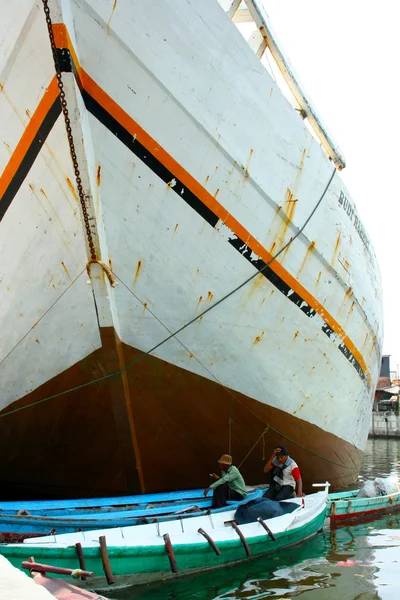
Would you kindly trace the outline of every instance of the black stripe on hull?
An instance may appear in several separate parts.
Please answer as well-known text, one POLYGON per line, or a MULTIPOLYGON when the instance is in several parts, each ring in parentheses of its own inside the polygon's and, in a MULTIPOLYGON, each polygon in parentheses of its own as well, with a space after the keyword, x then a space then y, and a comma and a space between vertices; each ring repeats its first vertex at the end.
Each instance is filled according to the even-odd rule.
MULTIPOLYGON (((82 90, 83 99, 89 112, 98 120, 147 166, 167 184, 174 180, 174 184, 171 189, 213 227, 217 225, 219 218, 197 197, 147 149, 139 142, 119 123, 86 91, 82 90)), ((313 318, 317 313, 309 304, 282 279, 260 258, 252 259, 253 251, 233 232, 228 242, 260 272, 270 282, 288 299, 297 306, 308 318, 313 318)), ((368 384, 365 374, 360 364, 343 342, 339 342, 337 334, 325 323, 321 328, 324 334, 328 336, 349 362, 353 366, 364 383, 368 384)))
MULTIPOLYGON (((79 86, 86 107, 90 113, 114 135, 159 178, 171 187, 171 189, 214 229, 219 221, 219 217, 208 207, 148 150, 135 138, 83 88, 69 50, 64 48, 58 48, 58 55, 60 66, 63 72, 73 72, 79 86)), ((61 111, 60 99, 58 97, 42 124, 34 141, 28 151, 0 203, 0 219, 4 214, 27 174, 61 111), (3 206, 3 201, 7 195, 8 204, 3 206)), ((301 310, 307 317, 312 319, 317 313, 311 306, 282 279, 260 258, 252 259, 253 251, 233 232, 228 242, 265 277, 278 290, 301 310)), ((360 364, 346 345, 342 342, 328 324, 324 323, 321 329, 331 340, 356 371, 367 387, 371 387, 360 364)))
POLYGON ((16 172, 0 200, 0 221, 1 221, 29 172, 48 136, 59 116, 61 112, 61 105, 59 95, 51 107, 41 124, 16 172))

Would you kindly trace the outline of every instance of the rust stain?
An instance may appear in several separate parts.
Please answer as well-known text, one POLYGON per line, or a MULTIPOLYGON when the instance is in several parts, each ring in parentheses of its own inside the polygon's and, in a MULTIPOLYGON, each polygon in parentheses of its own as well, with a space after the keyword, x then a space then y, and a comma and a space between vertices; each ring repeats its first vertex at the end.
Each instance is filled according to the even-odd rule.
POLYGON ((305 265, 306 265, 307 260, 311 254, 315 246, 315 241, 312 241, 309 245, 308 247, 305 255, 298 271, 298 274, 303 270, 305 265))
POLYGON ((112 261, 109 257, 108 261, 110 269, 112 270, 112 261))
POLYGON ((251 149, 250 150, 248 158, 245 169, 244 170, 244 178, 247 179, 248 179, 249 175, 249 169, 250 163, 252 159, 254 151, 255 150, 251 149))
POLYGON ((285 213, 289 220, 292 220, 294 215, 296 204, 298 200, 293 197, 293 195, 292 191, 288 188, 287 189, 284 201, 286 205, 285 208, 285 213))
POLYGON ((48 200, 48 198, 46 194, 43 189, 44 188, 40 188, 40 191, 44 197, 48 200))
POLYGON ((72 280, 72 279, 66 266, 62 260, 61 263, 61 264, 63 268, 70 280, 72 280))
POLYGON ((71 181, 67 176, 66 178, 66 182, 69 188, 76 200, 77 202, 78 200, 78 196, 75 190, 75 188, 71 181))
POLYGON ((143 303, 143 313, 146 311, 147 307, 147 303, 143 303))
POLYGON ((256 336, 255 341, 254 339, 253 345, 254 345, 258 344, 261 340, 264 334, 264 332, 263 330, 260 336, 256 336))
POLYGON ((303 169, 306 153, 306 149, 304 149, 302 153, 301 162, 300 160, 299 170, 301 171, 303 169))
POLYGON ((196 309, 198 308, 203 299, 203 298, 204 297, 200 296, 197 302, 196 309))
POLYGON ((97 181, 97 185, 100 186, 101 180, 101 165, 98 165, 97 171, 97 175, 96 177, 97 181))
POLYGON ((210 303, 213 297, 213 295, 211 291, 208 291, 207 295, 207 299, 210 303))
POLYGON ((178 223, 177 223, 174 228, 174 231, 175 233, 178 227, 178 223))
POLYGON ((296 331, 293 337, 293 341, 296 339, 299 333, 299 331, 296 331))
POLYGON ((321 283, 320 282, 321 277, 322 273, 323 272, 319 272, 317 279, 317 284, 321 283))
POLYGON ((40 345, 40 343, 38 339, 35 340, 36 342, 37 343, 40 345))
POLYGON ((136 272, 135 275, 133 283, 135 286, 135 282, 136 283, 141 269, 142 263, 142 262, 140 259, 137 264, 136 272))
POLYGON ((31 114, 29 110, 30 109, 26 109, 26 110, 25 112, 29 119, 30 117, 31 119, 31 114))
POLYGON ((115 9, 117 5, 117 0, 114 0, 113 6, 112 9, 111 14, 107 23, 107 35, 109 34, 110 30, 110 26, 111 20, 113 16, 115 9))
POLYGON ((214 198, 216 199, 219 193, 219 187, 214 194, 214 198))
POLYGON ((339 231, 338 236, 335 244, 334 253, 335 255, 339 247, 341 238, 341 234, 339 231))
POLYGON ((276 246, 276 242, 274 241, 272 244, 269 252, 271 253, 269 254, 273 254, 274 251, 276 246))
POLYGON ((209 176, 208 174, 205 180, 205 184, 207 184, 209 180, 209 176))

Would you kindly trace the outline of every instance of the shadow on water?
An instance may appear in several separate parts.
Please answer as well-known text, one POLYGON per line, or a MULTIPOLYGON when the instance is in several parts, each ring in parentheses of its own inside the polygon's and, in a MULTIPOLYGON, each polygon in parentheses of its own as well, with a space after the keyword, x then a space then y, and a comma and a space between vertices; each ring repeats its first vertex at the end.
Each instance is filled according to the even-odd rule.
MULTIPOLYGON (((126 600, 236 600, 274 598, 278 600, 287 600, 299 597, 303 600, 400 600, 400 512, 377 519, 337 526, 333 531, 326 527, 324 531, 300 546, 233 567, 221 569, 191 578, 167 583, 162 582, 152 587, 134 590, 121 597, 126 600)), ((359 481, 380 476, 387 476, 391 471, 400 471, 400 442, 396 440, 368 440, 366 456, 359 481)))

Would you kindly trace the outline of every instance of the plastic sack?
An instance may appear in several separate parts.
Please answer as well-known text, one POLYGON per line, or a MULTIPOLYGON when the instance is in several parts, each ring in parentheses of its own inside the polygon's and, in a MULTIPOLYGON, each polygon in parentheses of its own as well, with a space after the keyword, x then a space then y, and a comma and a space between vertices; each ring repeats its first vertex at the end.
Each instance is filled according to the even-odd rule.
POLYGON ((370 480, 365 482, 362 486, 357 496, 359 498, 366 497, 371 498, 379 496, 389 495, 395 493, 399 491, 399 481, 398 477, 396 473, 392 473, 386 478, 377 478, 372 481, 370 480))
POLYGON ((399 481, 398 477, 396 473, 391 473, 388 477, 384 478, 375 478, 375 484, 379 492, 378 496, 379 495, 389 495, 395 493, 399 491, 399 481))
POLYGON ((260 517, 265 520, 280 516, 294 511, 299 505, 292 502, 279 502, 264 498, 257 498, 241 505, 235 512, 235 520, 239 525, 254 522, 260 517))
POLYGON ((357 498, 371 498, 375 497, 379 495, 379 493, 376 486, 375 481, 367 480, 361 487, 357 496, 357 498))

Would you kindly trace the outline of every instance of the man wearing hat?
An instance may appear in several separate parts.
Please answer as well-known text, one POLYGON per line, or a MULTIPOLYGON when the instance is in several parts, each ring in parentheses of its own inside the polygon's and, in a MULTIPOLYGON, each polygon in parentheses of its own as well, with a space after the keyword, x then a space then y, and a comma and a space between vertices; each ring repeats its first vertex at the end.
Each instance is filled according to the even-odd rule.
POLYGON ((219 508, 227 505, 227 500, 234 500, 239 501, 245 499, 247 495, 245 488, 245 482, 237 467, 232 465, 232 457, 224 453, 218 461, 218 464, 221 471, 221 476, 219 476, 214 473, 210 476, 217 480, 203 491, 205 497, 212 488, 213 492, 212 508, 219 508))
POLYGON ((271 457, 264 467, 264 472, 267 473, 272 470, 272 481, 267 491, 262 496, 272 500, 281 501, 293 497, 305 496, 302 490, 302 480, 299 468, 295 461, 289 457, 288 451, 285 446, 281 445, 274 449, 271 457))

